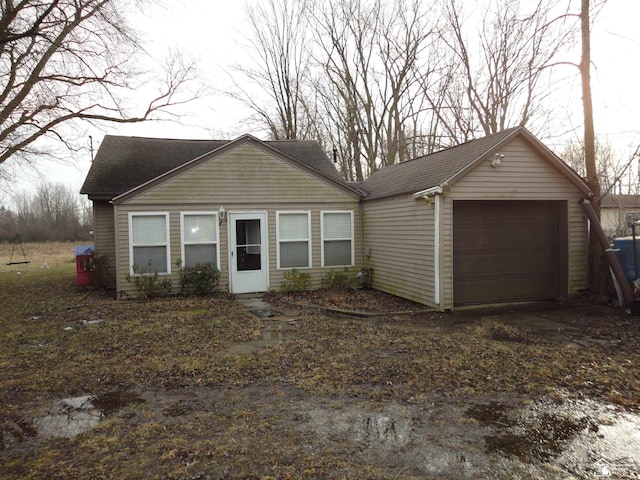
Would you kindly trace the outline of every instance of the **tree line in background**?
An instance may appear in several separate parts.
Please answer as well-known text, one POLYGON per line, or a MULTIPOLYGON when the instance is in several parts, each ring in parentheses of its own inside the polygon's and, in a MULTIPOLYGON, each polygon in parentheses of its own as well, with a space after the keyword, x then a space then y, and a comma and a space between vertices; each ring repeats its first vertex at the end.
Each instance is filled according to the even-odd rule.
POLYGON ((34 193, 21 192, 13 197, 13 207, 5 206, 0 206, 0 242, 14 242, 17 233, 21 241, 29 242, 60 241, 72 241, 89 240, 92 227, 92 213, 90 204, 82 200, 73 189, 64 185, 44 182, 39 185, 34 193))

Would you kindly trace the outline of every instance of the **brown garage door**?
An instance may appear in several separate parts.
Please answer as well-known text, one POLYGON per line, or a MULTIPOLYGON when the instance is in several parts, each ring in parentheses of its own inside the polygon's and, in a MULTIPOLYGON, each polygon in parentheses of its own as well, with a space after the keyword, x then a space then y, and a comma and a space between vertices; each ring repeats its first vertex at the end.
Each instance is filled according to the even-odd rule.
POLYGON ((453 278, 454 304, 458 305, 529 300, 537 300, 555 298, 562 294, 563 277, 567 269, 561 265, 565 256, 566 220, 562 221, 566 206, 565 202, 545 201, 454 201, 453 278))

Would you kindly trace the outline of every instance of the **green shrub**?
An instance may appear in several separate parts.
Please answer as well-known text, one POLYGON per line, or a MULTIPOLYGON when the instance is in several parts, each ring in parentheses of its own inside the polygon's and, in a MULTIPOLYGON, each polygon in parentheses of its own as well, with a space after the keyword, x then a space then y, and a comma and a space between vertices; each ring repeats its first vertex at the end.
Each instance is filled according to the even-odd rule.
POLYGON ((197 264, 192 267, 184 267, 180 268, 180 277, 181 293, 187 293, 199 295, 206 295, 215 292, 219 282, 220 272, 213 263, 209 262, 202 264, 197 264))
MULTIPOLYGON (((138 291, 138 298, 143 299, 150 299, 169 295, 171 292, 171 283, 169 279, 165 279, 161 280, 157 272, 150 274, 144 269, 134 264, 133 269, 134 274, 132 277, 129 273, 126 278, 128 282, 133 281, 138 291)), ((151 265, 149 262, 149 268, 151 265)))
POLYGON ((332 270, 321 280, 321 284, 323 288, 330 289, 345 289, 354 288, 357 282, 356 279, 349 276, 349 271, 346 267, 342 272, 336 272, 332 270))
POLYGON ((305 272, 301 272, 297 269, 293 269, 284 273, 285 281, 281 283, 281 292, 294 292, 308 290, 310 286, 310 274, 305 272))

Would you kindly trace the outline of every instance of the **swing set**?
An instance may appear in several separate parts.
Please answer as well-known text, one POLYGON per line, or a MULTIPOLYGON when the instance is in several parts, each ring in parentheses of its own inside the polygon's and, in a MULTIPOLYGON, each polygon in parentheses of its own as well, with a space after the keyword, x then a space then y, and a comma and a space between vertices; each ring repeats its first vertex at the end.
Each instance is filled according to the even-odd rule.
POLYGON ((28 264, 31 262, 28 261, 24 250, 23 245, 18 233, 16 233, 14 240, 13 246, 9 262, 5 265, 11 265, 28 264), (13 257, 18 243, 22 252, 23 260, 21 261, 13 261, 13 257))

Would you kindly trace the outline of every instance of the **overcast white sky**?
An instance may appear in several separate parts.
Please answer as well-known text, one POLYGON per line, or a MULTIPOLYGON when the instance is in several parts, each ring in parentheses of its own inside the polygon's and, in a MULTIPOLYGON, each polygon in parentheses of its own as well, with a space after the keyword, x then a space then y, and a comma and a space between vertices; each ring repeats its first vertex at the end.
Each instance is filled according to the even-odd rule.
MULTIPOLYGON (((594 65, 593 84, 596 130, 599 135, 606 135, 618 150, 627 152, 640 142, 640 97, 638 84, 640 80, 640 2, 636 0, 609 0, 597 20, 592 36, 592 58, 594 65)), ((145 35, 149 42, 148 51, 160 60, 166 48, 179 48, 200 56, 202 70, 213 86, 228 85, 228 77, 225 72, 234 61, 245 54, 240 45, 245 31, 244 13, 245 1, 197 0, 184 0, 146 13, 135 19, 134 23, 145 35)), ((184 124, 151 122, 143 124, 114 126, 108 130, 112 134, 178 138, 210 138, 214 136, 231 138, 244 133, 259 134, 238 123, 247 113, 224 97, 213 97, 188 105, 184 124)), ((88 152, 75 165, 41 164, 39 171, 53 182, 63 182, 78 191, 91 164, 88 152)), ((579 77, 576 69, 574 88, 566 94, 573 96, 576 115, 581 113, 579 77)), ((33 174, 21 173, 15 190, 28 188, 39 181, 33 174)), ((97 130, 92 132, 94 147, 98 147, 104 133, 97 130)), ((561 147, 552 140, 543 139, 549 147, 557 151, 561 147)), ((558 116, 566 117, 567 107, 559 105, 558 116)), ((577 116, 573 126, 578 128, 581 119, 577 116)))

